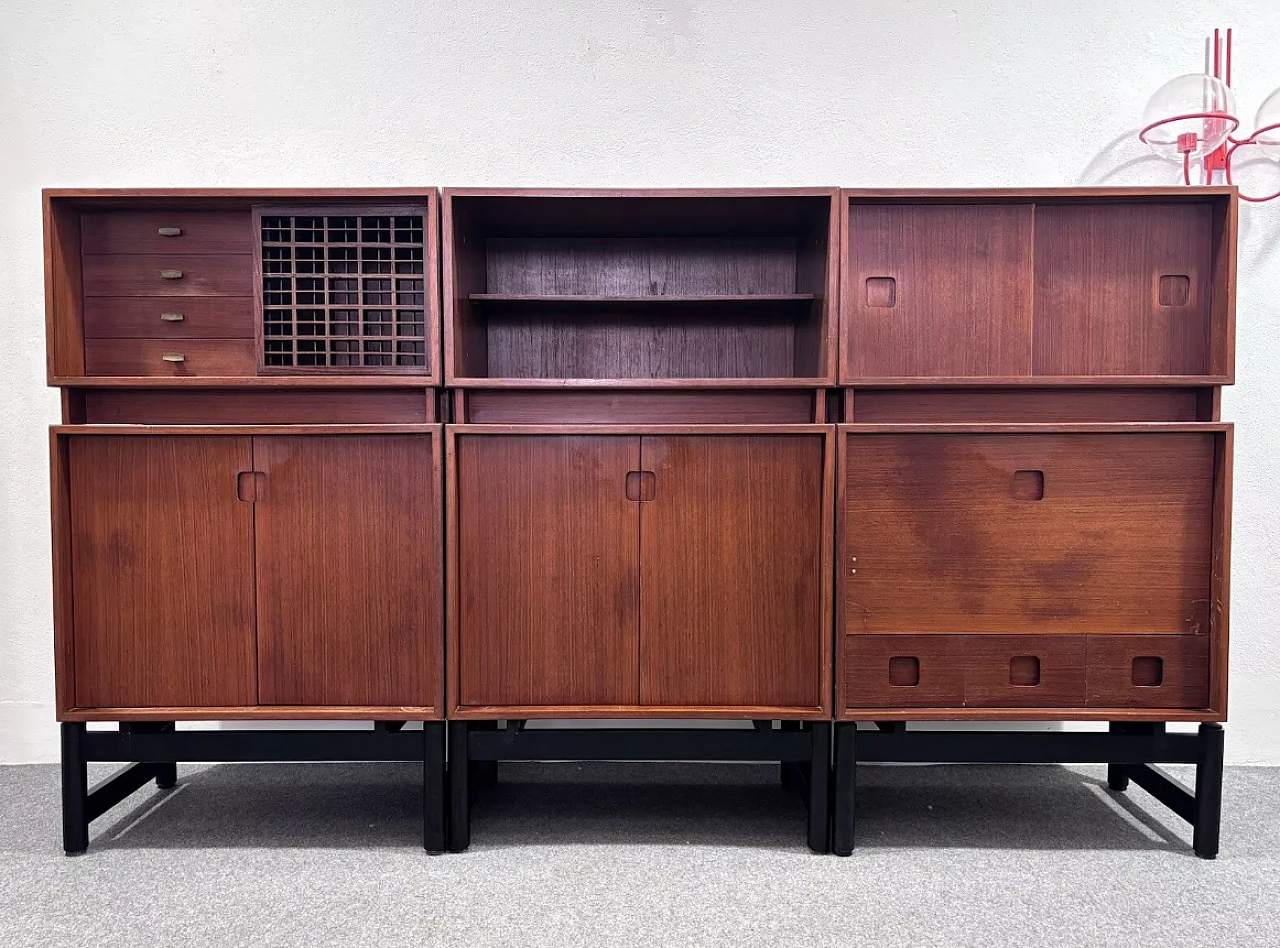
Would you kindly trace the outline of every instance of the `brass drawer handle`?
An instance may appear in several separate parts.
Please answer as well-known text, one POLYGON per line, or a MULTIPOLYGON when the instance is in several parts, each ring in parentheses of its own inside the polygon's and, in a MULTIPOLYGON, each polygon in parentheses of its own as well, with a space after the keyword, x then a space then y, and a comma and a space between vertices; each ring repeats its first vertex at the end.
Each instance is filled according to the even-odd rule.
POLYGON ((172 353, 164 353, 161 359, 167 362, 180 363, 185 361, 185 353, 170 352, 172 353))
POLYGON ((178 227, 160 227, 158 230, 158 235, 166 237, 174 237, 182 235, 182 228, 178 227))
POLYGON ((178 269, 164 269, 159 271, 159 274, 162 279, 171 280, 181 279, 183 276, 183 271, 178 269))
POLYGON ((182 312, 162 312, 160 316, 161 321, 174 322, 181 322, 186 318, 182 312))

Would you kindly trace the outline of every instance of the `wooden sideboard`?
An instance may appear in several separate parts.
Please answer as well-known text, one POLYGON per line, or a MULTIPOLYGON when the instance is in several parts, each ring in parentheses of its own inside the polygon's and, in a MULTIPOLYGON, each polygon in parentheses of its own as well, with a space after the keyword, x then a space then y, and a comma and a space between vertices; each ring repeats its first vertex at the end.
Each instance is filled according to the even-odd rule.
MULTIPOLYGON (((808 802, 810 846, 827 849, 832 720, 837 852, 852 846, 852 744, 859 720, 906 739, 906 720, 1107 720, 1125 744, 1123 768, 1166 759, 1162 721, 1225 721, 1232 430, 1220 417, 1220 389, 1233 379, 1236 198, 1233 188, 975 190, 426 188, 323 190, 49 190, 44 192, 49 383, 62 389, 62 423, 51 430, 58 714, 71 775, 68 851, 87 846, 85 759, 138 760, 112 798, 185 752, 177 720, 322 718, 372 720, 368 746, 334 736, 335 759, 422 759, 428 849, 443 848, 444 720, 449 718, 452 848, 467 845, 470 796, 500 758, 622 754, 777 760, 808 802), (699 734, 618 730, 615 749, 582 730, 522 732, 536 718, 707 718, 739 723, 699 734), (96 744, 84 721, 123 721, 117 744, 96 744), (403 721, 424 721, 422 744, 409 746, 403 721)), ((267 751, 223 742, 218 759, 291 759, 303 750, 280 731, 267 751)))

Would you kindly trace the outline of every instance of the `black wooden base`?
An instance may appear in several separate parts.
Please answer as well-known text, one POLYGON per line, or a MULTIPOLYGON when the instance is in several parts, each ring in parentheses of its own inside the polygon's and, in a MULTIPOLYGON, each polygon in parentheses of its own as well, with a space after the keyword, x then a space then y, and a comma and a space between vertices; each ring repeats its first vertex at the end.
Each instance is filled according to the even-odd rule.
POLYGON ((858 762, 949 763, 1108 763, 1108 784, 1113 791, 1124 791, 1132 780, 1193 825, 1193 848, 1198 857, 1214 859, 1219 851, 1224 734, 1221 724, 1202 723, 1197 734, 1170 734, 1163 723, 1113 722, 1107 732, 909 731, 904 722, 877 725, 876 730, 859 731, 855 723, 837 723, 835 731, 832 849, 843 857, 852 853, 855 831, 854 794, 858 762), (1195 792, 1187 790, 1152 764, 1196 764, 1195 792))
POLYGON ((62 803, 64 850, 70 855, 86 852, 89 842, 89 824, 154 779, 161 790, 176 785, 176 762, 406 761, 423 763, 423 848, 437 854, 445 850, 445 724, 438 721, 427 721, 421 732, 402 730, 403 722, 376 722, 371 730, 267 730, 177 731, 173 722, 122 722, 116 731, 88 731, 84 722, 62 723, 62 803), (87 781, 88 762, 131 762, 128 766, 90 790, 87 781))
POLYGON ((482 785, 495 783, 497 760, 545 761, 550 760, 654 761, 777 761, 782 765, 783 784, 801 793, 808 809, 808 846, 817 853, 829 852, 829 802, 831 722, 785 722, 777 729, 771 721, 756 721, 754 728, 664 728, 618 729, 610 728, 528 729, 523 721, 509 721, 501 731, 495 721, 449 721, 449 849, 462 852, 471 844, 470 811, 474 792, 482 785))

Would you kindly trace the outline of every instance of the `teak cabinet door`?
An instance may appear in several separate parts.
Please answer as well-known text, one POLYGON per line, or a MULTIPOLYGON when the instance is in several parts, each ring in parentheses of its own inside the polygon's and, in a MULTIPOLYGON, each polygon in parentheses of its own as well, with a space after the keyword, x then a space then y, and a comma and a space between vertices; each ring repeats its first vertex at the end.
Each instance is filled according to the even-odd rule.
POLYGON ((645 476, 652 472, 651 500, 640 503, 640 658, 641 704, 657 706, 738 706, 819 707, 823 702, 823 589, 822 576, 824 440, 820 435, 716 435, 643 436, 641 458, 645 476))
POLYGON ((237 498, 238 474, 251 468, 251 438, 179 435, 77 435, 68 439, 67 451, 76 706, 88 708, 215 707, 255 705, 253 567, 253 516, 251 506, 237 498))
POLYGON ((431 707, 437 703, 441 610, 439 576, 438 467, 430 434, 313 435, 254 437, 254 468, 258 475, 255 516, 259 697, 262 704, 431 707))
POLYGON ((638 642, 639 504, 628 499, 628 474, 640 468, 640 437, 604 435, 463 435, 456 442, 457 523, 458 703, 462 706, 548 707, 590 705, 635 705, 638 698, 638 642))

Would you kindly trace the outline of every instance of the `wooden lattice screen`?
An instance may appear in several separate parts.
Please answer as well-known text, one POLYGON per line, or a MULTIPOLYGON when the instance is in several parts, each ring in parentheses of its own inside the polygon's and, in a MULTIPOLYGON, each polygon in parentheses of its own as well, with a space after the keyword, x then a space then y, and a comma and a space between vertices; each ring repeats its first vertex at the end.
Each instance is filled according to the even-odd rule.
POLYGON ((260 208, 255 212, 261 280, 262 364, 264 371, 428 372, 424 256, 424 205, 369 208, 260 208))

